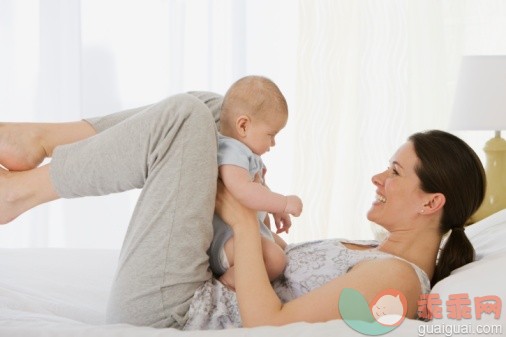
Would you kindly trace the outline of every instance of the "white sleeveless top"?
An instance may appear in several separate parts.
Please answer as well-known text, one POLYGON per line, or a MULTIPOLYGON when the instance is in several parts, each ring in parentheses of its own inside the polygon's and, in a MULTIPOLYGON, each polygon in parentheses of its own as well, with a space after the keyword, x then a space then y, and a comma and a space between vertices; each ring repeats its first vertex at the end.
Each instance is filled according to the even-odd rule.
MULTIPOLYGON (((327 283, 331 280, 346 273, 357 263, 368 260, 397 257, 375 249, 365 250, 347 249, 342 243, 352 243, 362 245, 378 246, 378 241, 351 241, 339 239, 329 239, 287 245, 285 250, 288 262, 283 275, 273 283, 274 289, 282 302, 287 302, 327 283)), ((205 329, 221 329, 242 326, 235 293, 227 288, 217 280, 211 279, 198 289, 193 298, 188 314, 188 320, 184 328, 186 330, 205 329)), ((420 281, 422 293, 428 293, 430 289, 430 282, 425 272, 417 266, 409 262, 412 266, 420 281)))

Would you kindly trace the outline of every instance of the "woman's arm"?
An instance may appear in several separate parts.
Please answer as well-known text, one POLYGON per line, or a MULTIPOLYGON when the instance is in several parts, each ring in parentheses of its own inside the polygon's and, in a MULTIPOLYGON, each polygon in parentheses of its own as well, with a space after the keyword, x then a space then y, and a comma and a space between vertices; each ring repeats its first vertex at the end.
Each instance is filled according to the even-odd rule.
POLYGON ((258 232, 255 213, 251 210, 244 207, 232 197, 223 185, 219 184, 216 205, 216 212, 233 227, 235 243, 235 284, 241 317, 244 326, 279 325, 302 321, 309 322, 321 322, 341 318, 338 308, 338 302, 341 291, 345 288, 352 288, 360 292, 370 303, 379 292, 389 288, 397 289, 405 295, 408 301, 408 317, 413 317, 416 313, 418 296, 420 289, 418 278, 410 265, 397 259, 385 259, 361 262, 348 273, 331 281, 323 286, 283 305, 271 286, 263 263, 260 236, 258 232))

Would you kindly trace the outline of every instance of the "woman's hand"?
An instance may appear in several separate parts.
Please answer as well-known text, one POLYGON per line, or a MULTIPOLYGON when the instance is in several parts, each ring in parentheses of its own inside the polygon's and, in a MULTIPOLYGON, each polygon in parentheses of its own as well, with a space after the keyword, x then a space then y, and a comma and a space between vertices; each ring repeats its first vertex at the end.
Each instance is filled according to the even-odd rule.
POLYGON ((215 211, 225 223, 229 224, 233 230, 236 226, 251 223, 257 226, 257 216, 255 211, 248 208, 241 204, 228 190, 220 179, 218 179, 216 199, 215 207, 215 211))

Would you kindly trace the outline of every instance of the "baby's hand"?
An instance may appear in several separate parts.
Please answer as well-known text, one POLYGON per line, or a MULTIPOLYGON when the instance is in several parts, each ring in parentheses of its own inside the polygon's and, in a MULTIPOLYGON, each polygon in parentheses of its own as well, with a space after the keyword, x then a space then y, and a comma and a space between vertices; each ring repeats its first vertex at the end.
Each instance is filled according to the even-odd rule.
POLYGON ((292 215, 297 217, 301 214, 303 206, 301 199, 297 196, 293 195, 289 195, 288 197, 287 195, 287 203, 284 212, 292 215))
POLYGON ((290 215, 287 213, 274 213, 273 216, 275 222, 276 230, 276 234, 280 234, 280 233, 284 232, 288 234, 291 223, 290 215))

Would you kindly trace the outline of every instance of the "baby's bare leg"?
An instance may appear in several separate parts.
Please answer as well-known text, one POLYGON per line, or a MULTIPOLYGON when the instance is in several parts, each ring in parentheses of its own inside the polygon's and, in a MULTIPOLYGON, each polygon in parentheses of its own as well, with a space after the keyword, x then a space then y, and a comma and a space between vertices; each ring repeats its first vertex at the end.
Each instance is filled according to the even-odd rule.
POLYGON ((88 123, 84 121, 77 122, 57 123, 0 123, 0 165, 12 171, 23 171, 32 169, 40 165, 46 157, 51 157, 54 149, 56 146, 72 143, 90 137, 96 133, 93 127, 88 123))
MULTIPOLYGON (((262 237, 261 240, 262 243, 263 257, 269 279, 272 281, 279 277, 284 271, 287 261, 284 251, 279 245, 274 242, 262 237)), ((224 248, 230 267, 219 279, 223 284, 232 289, 235 289, 234 268, 234 238, 232 237, 225 243, 224 248)))
POLYGON ((51 181, 49 173, 49 164, 34 169, 20 172, 11 172, 0 168, 0 224, 5 224, 11 221, 24 212, 36 206, 46 202, 59 199, 51 181))
POLYGON ((235 290, 234 267, 234 238, 232 237, 226 241, 223 248, 229 264, 229 267, 224 274, 219 277, 219 281, 229 288, 235 290))
POLYGON ((235 281, 234 266, 231 266, 226 272, 219 277, 219 281, 225 285, 228 288, 232 290, 235 290, 235 281))

